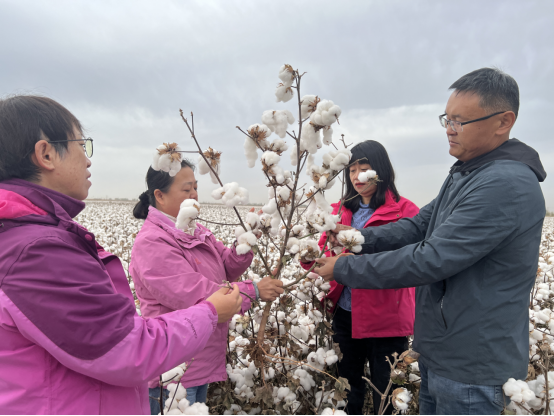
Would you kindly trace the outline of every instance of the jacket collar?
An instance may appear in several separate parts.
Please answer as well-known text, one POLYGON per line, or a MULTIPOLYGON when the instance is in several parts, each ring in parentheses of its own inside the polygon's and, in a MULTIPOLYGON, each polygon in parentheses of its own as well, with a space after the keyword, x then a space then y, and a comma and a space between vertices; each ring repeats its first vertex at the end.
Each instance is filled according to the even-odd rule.
POLYGON ((163 213, 154 207, 150 206, 146 221, 148 221, 170 234, 180 241, 186 244, 196 244, 199 242, 204 242, 207 237, 211 234, 211 231, 202 225, 198 223, 193 236, 177 228, 175 223, 163 213))
MULTIPOLYGON (((381 206, 374 212, 369 220, 366 224, 366 226, 372 222, 379 220, 393 220, 397 219, 402 218, 402 213, 399 204, 395 200, 393 193, 389 189, 385 196, 385 203, 381 206)), ((342 207, 343 213, 341 219, 341 223, 346 225, 350 225, 352 221, 352 211, 345 207, 342 207)), ((335 203, 331 205, 338 211, 339 203, 335 203)))
POLYGON ((466 162, 458 161, 450 168, 450 175, 458 172, 465 173, 469 173, 479 168, 488 163, 498 160, 508 160, 517 161, 526 164, 535 174, 539 182, 543 182, 547 176, 540 159, 539 155, 534 149, 517 139, 513 138, 508 140, 495 149, 485 154, 476 157, 466 162))
POLYGON ((28 200, 32 203, 52 216, 62 220, 70 221, 80 213, 85 207, 85 203, 53 190, 21 179, 11 179, 0 182, 0 188, 17 193, 28 200))

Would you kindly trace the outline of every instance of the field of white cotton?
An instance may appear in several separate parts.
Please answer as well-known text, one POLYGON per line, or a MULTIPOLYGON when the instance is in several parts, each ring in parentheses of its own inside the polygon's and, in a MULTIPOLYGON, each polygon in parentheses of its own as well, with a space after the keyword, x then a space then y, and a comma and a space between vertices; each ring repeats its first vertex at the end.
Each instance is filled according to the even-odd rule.
MULTIPOLYGON (((174 401, 168 400, 165 414, 200 414, 209 411, 213 414, 332 414, 344 414, 347 383, 337 375, 336 362, 342 358, 339 347, 332 342, 331 318, 323 298, 330 285, 311 273, 306 280, 295 282, 306 271, 288 256, 284 263, 276 249, 280 236, 265 235, 260 240, 256 249, 264 252, 266 260, 272 269, 282 261, 284 265, 280 278, 288 290, 273 304, 266 329, 267 336, 261 351, 256 339, 265 303, 256 303, 245 316, 235 315, 230 324, 227 353, 228 381, 210 385, 207 407, 190 409, 180 389, 174 401)), ((529 373, 526 380, 507 380, 503 390, 512 400, 506 413, 529 414, 551 413, 554 403, 554 278, 554 218, 546 217, 544 225, 536 284, 530 300, 529 373)), ((118 256, 127 272, 134 240, 143 222, 132 217, 132 203, 104 201, 88 201, 86 209, 75 219, 93 233, 104 249, 118 256)), ((395 368, 392 387, 394 411, 403 414, 418 414, 418 397, 419 375, 417 362, 404 360, 395 368)), ((202 204, 198 221, 208 227, 219 240, 229 246, 235 241, 235 228, 232 224, 237 222, 235 211, 223 205, 202 204)), ((257 280, 264 276, 264 267, 257 255, 243 278, 257 280)), ((239 206, 238 211, 244 219, 250 207, 239 206)), ((129 283, 134 294, 134 287, 130 275, 129 283)), ((140 313, 140 303, 136 300, 137 312, 140 313)), ((367 411, 372 410, 368 401, 367 411)))

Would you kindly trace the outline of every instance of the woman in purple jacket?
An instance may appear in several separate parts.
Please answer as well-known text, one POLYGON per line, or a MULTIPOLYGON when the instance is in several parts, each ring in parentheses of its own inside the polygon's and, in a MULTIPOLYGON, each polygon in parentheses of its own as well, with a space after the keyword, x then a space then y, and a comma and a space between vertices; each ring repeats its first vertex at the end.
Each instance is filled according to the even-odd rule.
POLYGON ((100 249, 92 234, 71 219, 85 208, 83 201, 88 194, 93 139, 85 139, 79 121, 65 108, 49 98, 32 96, 16 96, 0 101, 0 412, 7 414, 149 414, 147 381, 196 356, 203 349, 219 323, 229 320, 240 308, 241 302, 238 287, 228 296, 222 291, 185 310, 178 310, 153 319, 144 319, 136 314, 134 302, 120 260, 100 249))
MULTIPOLYGON (((216 239, 209 229, 198 223, 193 236, 176 228, 175 223, 181 203, 185 200, 198 198, 194 167, 190 162, 183 160, 181 170, 173 177, 167 173, 149 168, 146 179, 148 189, 140 197, 134 211, 134 217, 146 220, 134 243, 130 270, 141 305, 141 314, 147 318, 161 316, 178 309, 191 307, 218 290, 223 281, 236 281, 252 263, 253 252, 238 256, 234 245, 229 249, 216 239)), ((195 355, 180 382, 187 391, 187 399, 190 403, 206 401, 208 383, 227 380, 226 357, 228 326, 227 322, 218 325, 203 351, 195 355)), ((265 277, 257 283, 247 280, 238 283, 240 291, 249 296, 243 296, 241 314, 250 308, 252 298, 271 302, 284 291, 280 280, 265 277)), ((160 393, 158 380, 151 380, 150 397, 158 397, 160 393)), ((151 414, 158 414, 159 406, 157 400, 151 399, 151 414)))

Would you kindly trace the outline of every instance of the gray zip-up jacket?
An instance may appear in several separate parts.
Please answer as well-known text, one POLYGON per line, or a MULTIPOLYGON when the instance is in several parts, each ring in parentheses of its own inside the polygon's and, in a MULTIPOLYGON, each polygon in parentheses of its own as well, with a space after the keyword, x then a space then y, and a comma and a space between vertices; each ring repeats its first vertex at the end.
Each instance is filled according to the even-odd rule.
POLYGON ((539 183, 547 177, 536 151, 516 139, 511 139, 493 151, 465 163, 458 162, 453 166, 436 199, 422 209, 417 216, 386 225, 361 230, 365 238, 361 255, 339 258, 333 268, 336 282, 353 288, 380 289, 416 287, 416 311, 413 348, 422 355, 421 360, 436 374, 459 382, 486 385, 503 385, 510 377, 526 379, 529 356, 529 313, 530 291, 535 281, 543 221, 545 214, 545 203, 539 183))

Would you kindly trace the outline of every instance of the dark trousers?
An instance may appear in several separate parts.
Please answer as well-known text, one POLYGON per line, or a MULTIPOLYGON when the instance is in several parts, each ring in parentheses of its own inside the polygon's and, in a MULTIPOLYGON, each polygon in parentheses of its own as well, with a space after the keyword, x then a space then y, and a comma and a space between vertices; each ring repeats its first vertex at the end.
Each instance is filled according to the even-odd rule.
MULTIPOLYGON (((351 389, 348 395, 347 413, 351 415, 361 415, 367 388, 371 388, 373 395, 374 413, 377 415, 381 401, 380 397, 361 376, 365 376, 384 394, 390 379, 390 367, 385 357, 389 356, 390 361, 394 362, 391 355, 394 351, 400 354, 409 348, 408 337, 367 338, 361 339, 352 339, 352 314, 338 306, 333 320, 334 342, 338 343, 343 356, 342 360, 338 364, 339 376, 348 379, 351 389), (371 374, 369 378, 364 374, 366 360, 368 360, 371 374)), ((390 403, 384 414, 392 414, 393 407, 390 403)), ((390 394, 395 386, 393 385, 390 394)))

